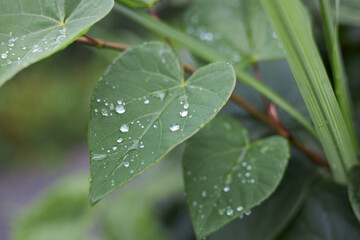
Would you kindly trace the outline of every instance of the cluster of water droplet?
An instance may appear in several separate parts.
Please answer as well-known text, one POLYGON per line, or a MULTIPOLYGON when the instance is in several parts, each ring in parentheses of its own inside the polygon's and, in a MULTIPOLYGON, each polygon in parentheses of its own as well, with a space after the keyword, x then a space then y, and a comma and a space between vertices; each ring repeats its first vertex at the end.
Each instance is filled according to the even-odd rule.
POLYGON ((47 51, 55 48, 62 43, 62 39, 66 36, 66 28, 61 28, 58 32, 58 34, 52 34, 48 37, 44 37, 39 39, 34 36, 26 35, 16 36, 11 32, 9 32, 8 39, 0 42, 0 47, 1 51, 0 56, 1 56, 0 61, 0 66, 4 66, 13 64, 17 64, 17 65, 21 64, 24 58, 27 57, 31 58, 35 54, 42 53, 43 51, 47 51), (31 44, 33 42, 36 44, 31 44))
MULTIPOLYGON (((21 58, 21 56, 25 55, 26 52, 19 55, 19 51, 17 49, 18 47, 14 45, 18 45, 17 41, 22 42, 23 41, 25 36, 23 36, 20 38, 14 36, 12 32, 9 33, 9 38, 7 41, 3 41, 0 43, 0 47, 3 51, 1 54, 0 65, 3 66, 9 65, 15 63, 20 64, 21 58)), ((23 46, 19 49, 26 50, 26 46, 23 46)))

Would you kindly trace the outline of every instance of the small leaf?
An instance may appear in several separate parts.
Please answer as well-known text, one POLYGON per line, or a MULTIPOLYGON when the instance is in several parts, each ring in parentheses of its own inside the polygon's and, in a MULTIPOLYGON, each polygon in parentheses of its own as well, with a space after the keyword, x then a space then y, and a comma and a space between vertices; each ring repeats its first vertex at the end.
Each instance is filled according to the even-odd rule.
POLYGON ((36 1, 30 0, 20 0, 16 1, 10 0, 1 0, 0 6, 0 86, 12 77, 18 72, 31 64, 43 59, 64 48, 75 40, 79 36, 86 32, 92 25, 107 15, 112 8, 114 3, 113 0, 91 0, 83 1, 79 0, 63 1, 56 1, 40 0, 36 1))
POLYGON ((90 200, 93 204, 118 187, 134 178, 159 160, 173 148, 193 135, 213 118, 227 101, 235 87, 235 74, 231 65, 218 62, 199 69, 185 83, 183 73, 183 67, 180 60, 167 44, 157 43, 147 43, 131 49, 122 54, 109 68, 95 89, 92 101, 92 110, 89 125, 89 144, 91 159, 91 175, 90 200))
POLYGON ((289 154, 288 142, 282 137, 275 136, 249 143, 246 130, 232 117, 223 116, 217 118, 186 144, 183 160, 183 167, 186 197, 195 231, 198 238, 203 238, 245 213, 269 197, 279 184, 285 171, 289 154))
POLYGON ((360 239, 360 226, 353 214, 349 205, 345 188, 330 182, 321 181, 315 185, 306 201, 304 206, 295 220, 279 239, 282 240, 302 240, 306 239, 327 240, 351 240, 360 239))
POLYGON ((118 2, 122 4, 126 5, 130 7, 150 8, 151 8, 157 3, 161 1, 162 0, 115 0, 118 2))
POLYGON ((285 57, 282 47, 275 34, 265 13, 259 0, 209 0, 205 1, 200 1, 187 11, 185 21, 187 33, 199 39, 204 43, 227 58, 231 62, 242 67, 247 67, 253 63, 260 61, 281 59, 285 57))
POLYGON ((358 220, 360 221, 360 166, 355 166, 350 172, 349 176, 348 193, 351 205, 354 213, 358 220))
POLYGON ((241 239, 252 240, 270 240, 274 239, 289 225, 301 208, 309 191, 311 182, 312 171, 303 166, 300 162, 292 158, 283 180, 280 185, 272 196, 261 204, 260 206, 256 207, 246 214, 235 220, 214 234, 209 237, 209 240, 218 240, 227 239, 227 240, 238 239, 241 235, 241 239))

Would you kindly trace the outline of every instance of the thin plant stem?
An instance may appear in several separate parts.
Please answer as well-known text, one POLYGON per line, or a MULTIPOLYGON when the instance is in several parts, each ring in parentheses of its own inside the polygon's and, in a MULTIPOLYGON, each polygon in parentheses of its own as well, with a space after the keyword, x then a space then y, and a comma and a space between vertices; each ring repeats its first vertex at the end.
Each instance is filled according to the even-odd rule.
POLYGON ((130 47, 128 46, 123 44, 112 42, 105 41, 97 39, 95 39, 86 35, 86 38, 83 34, 83 36, 79 37, 75 42, 79 43, 96 47, 101 48, 113 49, 115 50, 124 51, 130 47), (95 40, 97 41, 94 41, 95 40))

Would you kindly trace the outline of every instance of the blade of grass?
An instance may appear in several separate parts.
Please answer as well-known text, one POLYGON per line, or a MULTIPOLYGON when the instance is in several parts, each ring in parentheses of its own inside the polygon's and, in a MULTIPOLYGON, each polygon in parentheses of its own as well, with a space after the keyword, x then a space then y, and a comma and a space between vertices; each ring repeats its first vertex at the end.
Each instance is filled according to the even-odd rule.
MULTIPOLYGON (((335 20, 335 22, 332 18, 332 11, 328 0, 319 0, 320 4, 320 9, 322 21, 323 28, 328 52, 329 59, 333 75, 335 88, 335 93, 337 97, 339 104, 341 110, 349 133, 351 138, 354 149, 358 154, 358 142, 355 129, 352 112, 353 109, 348 85, 348 81, 346 75, 342 59, 342 55, 339 42, 338 31, 338 21, 337 16, 335 20)), ((336 0, 336 16, 339 10, 339 0, 336 0)))
MULTIPOLYGON (((161 36, 171 39, 171 40, 179 43, 186 47, 193 53, 199 57, 209 62, 220 61, 228 61, 224 57, 203 44, 184 33, 175 29, 160 21, 155 19, 148 15, 136 10, 128 8, 120 4, 115 4, 114 9, 133 20, 161 36)), ((307 118, 289 103, 271 89, 264 84, 258 81, 252 76, 243 70, 241 69, 236 69, 237 76, 241 82, 253 88, 282 108, 290 115, 301 124, 317 139, 316 131, 307 118)))
POLYGON ((278 35, 284 46, 289 64, 294 75, 307 107, 315 126, 317 132, 333 173, 334 179, 341 184, 347 182, 347 173, 356 162, 356 157, 347 128, 320 56, 313 37, 310 27, 306 22, 305 9, 299 0, 262 0, 263 4, 278 35))

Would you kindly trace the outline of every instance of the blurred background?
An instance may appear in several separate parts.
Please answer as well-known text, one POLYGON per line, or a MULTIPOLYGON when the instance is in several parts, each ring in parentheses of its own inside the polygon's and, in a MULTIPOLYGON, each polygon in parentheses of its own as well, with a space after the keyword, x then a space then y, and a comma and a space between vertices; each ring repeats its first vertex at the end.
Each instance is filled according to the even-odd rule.
MULTIPOLYGON (((120 53, 112 50, 97 49, 74 43, 64 50, 22 71, 0 89, 0 239, 187 239, 194 239, 193 233, 184 199, 180 163, 183 146, 179 146, 158 164, 136 179, 123 187, 92 208, 87 201, 89 166, 89 158, 86 140, 90 101, 92 90, 107 67, 120 53)), ((349 13, 344 12, 340 29, 340 40, 356 113, 360 113, 360 21, 351 19, 352 8, 350 4, 349 13)), ((151 40, 164 41, 142 27, 118 14, 114 11, 91 29, 88 35, 102 39, 134 45, 151 40)), ((265 82, 299 108, 303 113, 307 112, 286 61, 278 61, 259 65, 265 82)), ((182 15, 192 0, 167 0, 156 7, 161 19, 182 30, 182 15)), ((230 102, 221 113, 236 115, 250 132, 251 138, 255 139, 273 133, 230 102)), ((292 119, 280 110, 281 118, 287 127, 311 147, 320 151, 318 147, 309 136, 300 129, 292 119)), ((316 8, 312 7, 315 35, 325 63, 328 67, 325 44, 321 30, 321 23, 316 8)), ((261 98, 247 87, 237 84, 236 92, 256 106, 261 106, 261 98)), ((195 66, 202 64, 184 49, 175 45, 180 57, 195 66)))

